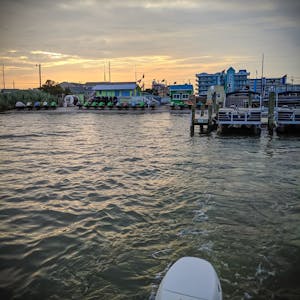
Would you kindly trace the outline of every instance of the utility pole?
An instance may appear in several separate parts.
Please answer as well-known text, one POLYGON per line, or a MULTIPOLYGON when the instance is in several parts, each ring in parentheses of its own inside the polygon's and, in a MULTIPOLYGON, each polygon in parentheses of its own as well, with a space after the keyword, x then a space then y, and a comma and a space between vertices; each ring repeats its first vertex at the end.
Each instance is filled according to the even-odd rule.
POLYGON ((4 67, 4 63, 3 65, 3 89, 5 89, 5 76, 4 67))
POLYGON ((41 64, 36 64, 36 65, 39 69, 39 86, 41 89, 42 84, 41 86, 41 64))
POLYGON ((111 73, 110 64, 110 60, 109 62, 109 82, 111 82, 111 73))

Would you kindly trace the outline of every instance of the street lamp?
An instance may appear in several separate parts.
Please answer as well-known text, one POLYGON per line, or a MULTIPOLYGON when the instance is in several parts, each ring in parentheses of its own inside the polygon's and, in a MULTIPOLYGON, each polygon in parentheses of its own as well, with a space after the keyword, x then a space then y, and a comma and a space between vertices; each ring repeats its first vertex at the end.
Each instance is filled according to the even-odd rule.
POLYGON ((41 64, 36 64, 36 67, 40 68, 39 69, 39 85, 41 89, 41 64))

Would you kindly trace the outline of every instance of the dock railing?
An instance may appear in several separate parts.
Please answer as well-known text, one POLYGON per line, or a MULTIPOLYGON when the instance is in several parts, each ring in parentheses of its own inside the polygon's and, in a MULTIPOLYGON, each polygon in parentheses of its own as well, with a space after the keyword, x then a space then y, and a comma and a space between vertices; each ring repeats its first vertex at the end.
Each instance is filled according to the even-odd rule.
POLYGON ((296 125, 300 124, 300 108, 286 107, 280 107, 276 109, 275 116, 276 124, 279 125, 296 125))
POLYGON ((218 114, 218 119, 217 123, 221 125, 225 124, 228 125, 261 125, 261 117, 262 113, 261 112, 261 108, 220 108, 218 114))

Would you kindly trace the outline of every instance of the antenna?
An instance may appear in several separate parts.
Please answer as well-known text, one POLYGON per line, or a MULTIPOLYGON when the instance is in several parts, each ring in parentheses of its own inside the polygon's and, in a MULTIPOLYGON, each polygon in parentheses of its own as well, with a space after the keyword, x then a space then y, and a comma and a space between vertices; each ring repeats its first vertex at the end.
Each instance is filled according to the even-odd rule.
POLYGON ((260 103, 260 107, 261 107, 264 95, 264 84, 263 80, 264 66, 264 52, 262 55, 262 67, 261 82, 261 92, 260 103))

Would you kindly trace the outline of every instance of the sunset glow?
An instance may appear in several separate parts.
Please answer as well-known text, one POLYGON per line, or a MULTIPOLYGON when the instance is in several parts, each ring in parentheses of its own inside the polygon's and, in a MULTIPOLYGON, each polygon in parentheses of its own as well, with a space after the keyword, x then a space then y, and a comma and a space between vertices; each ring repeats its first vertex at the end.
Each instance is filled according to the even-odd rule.
POLYGON ((290 0, 285 2, 266 0, 260 1, 256 0, 247 5, 236 0, 225 3, 221 0, 207 1, 180 0, 174 1, 136 0, 116 1, 89 1, 69 0, 52 2, 31 0, 25 2, 4 0, 0 15, 1 24, 0 31, 2 39, 0 50, 0 62, 4 67, 6 87, 27 88, 37 87, 39 81, 37 64, 41 64, 43 82, 49 79, 59 82, 65 81, 76 82, 103 81, 110 63, 112 81, 136 81, 144 74, 145 86, 150 86, 153 79, 182 83, 189 82, 194 83, 196 73, 205 72, 219 72, 232 66, 236 69, 246 69, 251 73, 250 77, 255 77, 256 72, 261 73, 261 58, 263 52, 265 57, 265 76, 281 76, 285 74, 295 82, 300 82, 299 43, 299 20, 296 13, 299 8, 299 2, 290 0))

